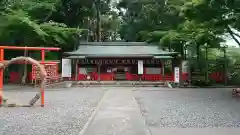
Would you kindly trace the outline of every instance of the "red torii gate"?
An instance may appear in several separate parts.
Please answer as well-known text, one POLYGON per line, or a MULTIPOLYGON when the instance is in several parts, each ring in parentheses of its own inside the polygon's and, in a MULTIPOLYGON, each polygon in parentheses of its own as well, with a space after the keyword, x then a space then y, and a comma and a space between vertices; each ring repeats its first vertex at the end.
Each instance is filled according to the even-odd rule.
MULTIPOLYGON (((0 46, 0 63, 7 61, 9 60, 4 60, 4 51, 5 49, 16 50, 34 51, 41 51, 41 59, 40 63, 43 64, 47 63, 50 64, 54 64, 57 62, 46 62, 45 59, 45 51, 59 51, 60 49, 61 48, 49 47, 27 47, 11 46, 0 46)), ((5 71, 1 70, 0 71, 0 106, 2 103, 3 98, 2 100, 3 87, 3 72, 5 71)), ((41 93, 41 106, 44 106, 44 89, 40 89, 41 93)))

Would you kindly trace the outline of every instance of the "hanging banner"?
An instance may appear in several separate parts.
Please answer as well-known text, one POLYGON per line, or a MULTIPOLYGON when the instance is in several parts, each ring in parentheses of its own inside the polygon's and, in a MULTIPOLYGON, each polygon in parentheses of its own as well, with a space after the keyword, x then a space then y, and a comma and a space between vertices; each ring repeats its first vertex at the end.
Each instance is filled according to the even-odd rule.
POLYGON ((143 74, 143 60, 138 60, 138 74, 143 74))
POLYGON ((179 70, 180 72, 179 67, 175 67, 174 70, 174 81, 175 83, 179 83, 180 79, 180 75, 179 70))
POLYGON ((71 66, 72 64, 70 59, 62 59, 62 77, 71 77, 72 71, 71 72, 72 68, 71 66))
POLYGON ((188 71, 188 61, 186 60, 184 61, 182 61, 182 73, 187 73, 188 71))

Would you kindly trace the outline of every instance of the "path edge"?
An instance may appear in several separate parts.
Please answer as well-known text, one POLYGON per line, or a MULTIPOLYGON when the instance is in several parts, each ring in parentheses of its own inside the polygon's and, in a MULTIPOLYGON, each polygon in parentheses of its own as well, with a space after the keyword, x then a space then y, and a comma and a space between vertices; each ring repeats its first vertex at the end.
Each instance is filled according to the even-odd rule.
MULTIPOLYGON (((146 118, 143 115, 139 106, 136 100, 135 97, 132 96, 132 99, 135 103, 138 108, 141 116, 143 120, 144 123, 144 131, 145 131, 146 135, 152 135, 152 133, 148 125, 147 125, 147 123, 146 123, 146 118)), ((133 91, 132 91, 133 92, 133 91)), ((133 93, 132 94, 133 94, 133 93)))
POLYGON ((107 96, 110 90, 107 90, 104 94, 97 106, 91 115, 88 119, 88 120, 84 125, 84 126, 81 130, 78 135, 84 135, 84 134, 90 125, 97 113, 97 112, 105 99, 107 96))

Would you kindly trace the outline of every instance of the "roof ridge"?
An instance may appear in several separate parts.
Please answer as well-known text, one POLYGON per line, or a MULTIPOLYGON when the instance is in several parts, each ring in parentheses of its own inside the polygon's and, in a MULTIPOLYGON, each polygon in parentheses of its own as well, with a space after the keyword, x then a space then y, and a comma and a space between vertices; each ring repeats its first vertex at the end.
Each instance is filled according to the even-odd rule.
POLYGON ((156 44, 154 45, 155 44, 150 44, 146 42, 80 42, 79 44, 80 46, 84 45, 91 46, 153 46, 151 45, 157 46, 156 44))

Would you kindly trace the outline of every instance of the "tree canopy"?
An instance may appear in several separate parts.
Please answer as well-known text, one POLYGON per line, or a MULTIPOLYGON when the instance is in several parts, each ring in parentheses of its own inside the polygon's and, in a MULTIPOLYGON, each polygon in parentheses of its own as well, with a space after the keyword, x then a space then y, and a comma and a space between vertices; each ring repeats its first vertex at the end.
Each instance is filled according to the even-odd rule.
POLYGON ((46 46, 61 47, 65 51, 72 50, 79 41, 80 40, 86 40, 93 41, 96 39, 97 23, 101 24, 100 25, 99 30, 102 36, 102 40, 107 40, 112 39, 109 37, 115 37, 116 39, 117 34, 116 32, 119 27, 120 21, 117 14, 111 10, 110 0, 18 0, 20 1, 12 0, 0 0, 0 14, 1 12, 0 21, 1 21, 0 28, 0 44, 4 45, 27 46, 46 46), (100 19, 102 23, 98 22, 97 21, 97 9, 101 14, 100 19), (99 9, 95 8, 99 6, 99 9))
POLYGON ((188 43, 188 46, 194 47, 199 47, 206 44, 210 47, 219 47, 220 43, 224 41, 221 36, 225 33, 229 33, 236 42, 240 45, 238 40, 235 38, 240 36, 231 29, 239 29, 239 14, 240 8, 239 1, 235 0, 164 0, 166 1, 158 0, 136 0, 132 1, 122 0, 118 5, 118 9, 125 9, 123 15, 123 22, 120 31, 121 37, 129 41, 143 41, 159 43, 163 46, 173 49, 173 50, 181 52, 181 48, 188 43))
POLYGON ((117 1, 113 0, 23 0, 19 1, 13 0, 1 0, 0 7, 1 15, 0 19, 2 23, 0 25, 0 43, 5 45, 44 46, 56 46, 61 47, 65 50, 72 50, 79 40, 96 41, 114 41, 120 38, 126 41, 142 41, 159 43, 165 48, 172 49, 181 52, 181 48, 186 47, 186 44, 191 47, 200 47, 205 44, 211 47, 219 47, 223 40, 221 36, 225 33, 229 33, 236 42, 240 45, 236 37, 240 37, 233 29, 240 30, 240 19, 239 14, 240 10, 239 1, 235 0, 121 0, 117 1))
MULTIPOLYGON (((192 58, 197 58, 197 63, 192 65, 203 65, 199 60, 205 58, 207 53, 212 60, 221 61, 220 54, 220 47, 224 42, 223 35, 228 34, 240 46, 240 35, 236 31, 240 30, 240 0, 0 0, 0 45, 28 46, 38 46, 61 47, 63 51, 71 51, 75 49, 80 41, 114 41, 118 40, 129 41, 143 41, 158 44, 162 48, 171 51, 179 52, 182 56, 192 58), (206 48, 211 48, 207 52, 206 48)), ((230 60, 230 55, 228 55, 230 60)))

